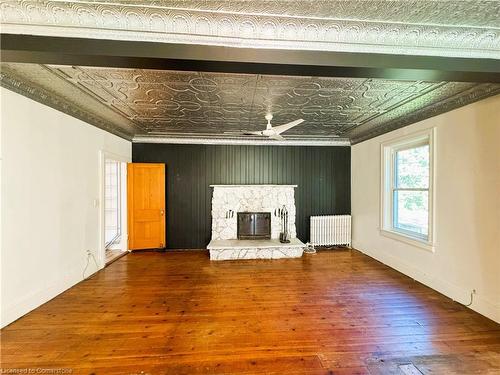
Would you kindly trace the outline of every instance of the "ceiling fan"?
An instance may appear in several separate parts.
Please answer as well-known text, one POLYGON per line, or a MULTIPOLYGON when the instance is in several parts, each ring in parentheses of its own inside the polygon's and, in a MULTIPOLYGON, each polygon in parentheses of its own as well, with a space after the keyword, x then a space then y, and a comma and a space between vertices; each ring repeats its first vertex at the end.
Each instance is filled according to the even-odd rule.
POLYGON ((288 123, 283 125, 272 127, 271 122, 273 115, 268 113, 265 117, 267 121, 267 125, 265 130, 261 131, 254 131, 236 132, 238 133, 232 132, 225 132, 225 134, 251 135, 256 136, 266 136, 272 139, 282 141, 287 140, 280 134, 300 124, 305 121, 303 119, 299 119, 288 123))

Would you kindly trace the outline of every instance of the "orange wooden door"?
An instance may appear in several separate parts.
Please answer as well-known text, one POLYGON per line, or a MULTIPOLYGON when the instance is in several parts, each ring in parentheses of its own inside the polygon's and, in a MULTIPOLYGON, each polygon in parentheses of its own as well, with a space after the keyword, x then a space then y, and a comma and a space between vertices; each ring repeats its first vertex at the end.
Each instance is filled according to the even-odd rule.
POLYGON ((165 165, 153 163, 129 163, 127 177, 128 183, 127 187, 128 197, 128 228, 129 236, 128 245, 130 250, 158 248, 162 248, 166 247, 165 234, 165 165))

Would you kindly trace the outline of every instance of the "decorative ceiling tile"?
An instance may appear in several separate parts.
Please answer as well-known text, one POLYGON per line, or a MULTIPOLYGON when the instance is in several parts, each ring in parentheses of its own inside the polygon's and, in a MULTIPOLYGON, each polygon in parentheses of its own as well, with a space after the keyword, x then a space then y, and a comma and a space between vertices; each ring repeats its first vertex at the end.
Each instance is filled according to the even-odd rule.
POLYGON ((92 38, 233 46, 255 48, 274 48, 439 56, 491 58, 498 58, 500 51, 500 3, 496 1, 442 1, 402 0, 387 1, 375 0, 360 1, 328 0, 219 1, 169 0, 157 1, 135 0, 130 1, 98 0, 0 0, 0 16, 3 32, 7 33, 92 38))
POLYGON ((273 125, 279 125, 301 118, 306 121, 283 134, 289 140, 317 140, 348 139, 355 143, 495 94, 500 92, 500 84, 486 84, 451 82, 386 80, 382 79, 273 76, 245 74, 212 73, 67 66, 50 66, 31 64, 2 64, 1 85, 61 110, 111 132, 129 139, 144 137, 171 137, 235 139, 234 132, 263 130, 267 124, 264 115, 273 113, 273 125))

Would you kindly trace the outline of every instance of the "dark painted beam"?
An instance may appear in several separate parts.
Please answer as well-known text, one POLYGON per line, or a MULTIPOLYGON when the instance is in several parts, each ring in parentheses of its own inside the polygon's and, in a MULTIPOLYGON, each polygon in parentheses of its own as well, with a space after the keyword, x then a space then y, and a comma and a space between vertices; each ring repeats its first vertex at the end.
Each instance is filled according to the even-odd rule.
POLYGON ((1 34, 1 51, 0 58, 2 62, 50 64, 152 69, 239 73, 308 76, 375 78, 421 80, 476 82, 491 82, 500 83, 500 59, 475 59, 440 57, 396 55, 295 50, 235 48, 229 47, 148 42, 54 37, 6 34, 1 34))

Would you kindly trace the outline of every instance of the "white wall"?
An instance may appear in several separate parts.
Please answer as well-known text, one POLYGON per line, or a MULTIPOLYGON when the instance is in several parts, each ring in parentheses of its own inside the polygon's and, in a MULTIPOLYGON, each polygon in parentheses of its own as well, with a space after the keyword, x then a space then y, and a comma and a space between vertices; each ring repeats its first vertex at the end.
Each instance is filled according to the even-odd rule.
POLYGON ((353 146, 351 163, 352 175, 353 247, 371 256, 459 302, 468 303, 470 291, 476 288, 477 294, 471 308, 500 323, 500 104, 500 96, 496 96, 420 122, 353 146), (390 139, 431 127, 436 127, 435 184, 435 253, 384 236, 380 234, 380 143, 390 139))
MULTIPOLYGON (((60 112, 2 88, 1 93, 1 204, 1 324, 4 326, 45 302, 83 279, 82 273, 86 264, 86 249, 91 250, 97 258, 100 241, 99 205, 100 183, 100 151, 104 150, 127 158, 131 158, 131 143, 60 112)), ((86 277, 96 271, 96 265, 91 261, 86 277)))

